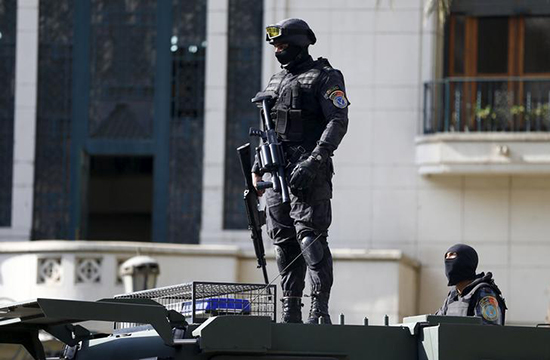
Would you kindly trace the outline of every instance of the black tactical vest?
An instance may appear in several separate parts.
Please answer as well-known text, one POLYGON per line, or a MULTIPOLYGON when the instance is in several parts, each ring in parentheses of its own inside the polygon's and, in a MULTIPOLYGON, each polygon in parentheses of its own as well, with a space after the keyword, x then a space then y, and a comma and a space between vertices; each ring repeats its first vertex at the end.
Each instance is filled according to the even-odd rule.
POLYGON ((278 96, 272 110, 272 117, 275 124, 275 129, 284 143, 301 145, 308 151, 312 151, 326 126, 326 120, 323 115, 322 110, 317 98, 319 82, 328 71, 335 71, 326 59, 320 58, 314 61, 310 59, 293 71, 284 70, 274 75, 267 86, 265 91, 272 91, 278 96))

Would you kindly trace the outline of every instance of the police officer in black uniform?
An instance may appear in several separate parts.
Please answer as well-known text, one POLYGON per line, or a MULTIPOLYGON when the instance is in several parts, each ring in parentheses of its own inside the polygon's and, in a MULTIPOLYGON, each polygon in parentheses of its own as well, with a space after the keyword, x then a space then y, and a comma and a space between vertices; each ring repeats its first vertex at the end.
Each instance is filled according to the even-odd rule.
POLYGON ((461 316, 476 316, 481 317, 483 323, 493 325, 504 325, 506 307, 504 299, 498 287, 495 283, 490 272, 486 274, 482 273, 476 275, 476 270, 478 263, 478 256, 476 251, 472 247, 462 244, 457 244, 449 248, 445 255, 445 270, 449 286, 453 286, 442 306, 435 315, 461 316))
MULTIPOLYGON (((270 189, 266 193, 266 207, 268 232, 274 243, 278 267, 282 277, 283 301, 282 322, 302 323, 301 299, 305 285, 306 268, 311 282, 311 308, 306 323, 331 322, 328 310, 329 295, 333 282, 332 256, 327 242, 328 230, 331 220, 331 207, 333 166, 331 157, 347 131, 349 102, 347 98, 342 73, 331 66, 327 59, 321 58, 313 60, 308 51, 308 46, 316 43, 316 37, 306 22, 300 19, 287 19, 266 28, 266 40, 275 47, 275 57, 281 64, 283 70, 272 76, 265 90, 277 94, 271 113, 279 139, 282 141, 287 162, 286 173, 291 192, 290 203, 282 203, 281 194, 270 189)), ((261 181, 262 176, 256 163, 252 170, 254 183, 261 181)), ((260 197, 264 191, 257 190, 260 197)))

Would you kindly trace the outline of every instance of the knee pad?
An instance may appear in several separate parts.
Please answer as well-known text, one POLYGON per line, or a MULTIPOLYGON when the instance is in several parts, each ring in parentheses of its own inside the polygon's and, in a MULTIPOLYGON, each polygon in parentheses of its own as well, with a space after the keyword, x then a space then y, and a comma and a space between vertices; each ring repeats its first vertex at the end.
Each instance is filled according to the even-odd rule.
POLYGON ((324 257, 325 249, 325 245, 326 241, 324 236, 320 236, 318 237, 313 234, 309 234, 302 237, 299 242, 302 250, 303 257, 308 267, 314 267, 320 263, 321 263, 324 257))
MULTIPOLYGON (((295 250, 291 247, 286 247, 279 245, 274 245, 276 256, 276 262, 280 273, 297 257, 299 257, 300 253, 298 245, 295 250)), ((289 268, 294 268, 303 264, 303 260, 298 259, 297 261, 294 261, 293 265, 289 268)))

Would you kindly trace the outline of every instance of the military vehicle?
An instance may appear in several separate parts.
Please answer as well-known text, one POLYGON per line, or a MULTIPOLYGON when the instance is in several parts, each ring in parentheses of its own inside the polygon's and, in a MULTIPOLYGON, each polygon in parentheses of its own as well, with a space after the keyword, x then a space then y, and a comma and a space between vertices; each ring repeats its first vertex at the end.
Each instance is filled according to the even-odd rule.
POLYGON ((35 359, 45 360, 44 350, 38 338, 39 330, 45 331, 66 344, 62 359, 91 360, 134 360, 138 359, 177 360, 389 360, 455 360, 492 359, 507 360, 550 359, 550 328, 544 327, 490 326, 482 325, 479 317, 443 317, 428 315, 405 318, 402 324, 380 326, 362 325, 346 325, 341 315, 340 324, 328 325, 285 324, 276 322, 276 289, 274 285, 194 282, 174 286, 136 292, 94 302, 51 299, 37 299, 33 301, 11 304, 0 309, 0 342, 22 344, 35 359), (85 320, 108 321, 115 323, 112 334, 93 333, 77 323, 85 320))

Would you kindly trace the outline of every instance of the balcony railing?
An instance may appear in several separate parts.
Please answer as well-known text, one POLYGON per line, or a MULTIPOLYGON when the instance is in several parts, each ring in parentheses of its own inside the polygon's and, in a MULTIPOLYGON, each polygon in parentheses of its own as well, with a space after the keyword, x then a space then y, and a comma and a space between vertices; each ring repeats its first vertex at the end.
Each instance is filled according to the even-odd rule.
POLYGON ((531 78, 508 77, 504 78, 450 78, 424 83, 424 102, 423 133, 428 134, 440 132, 550 132, 550 78, 531 78))

